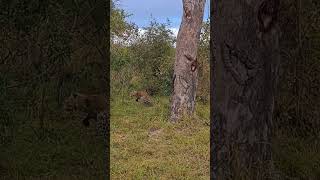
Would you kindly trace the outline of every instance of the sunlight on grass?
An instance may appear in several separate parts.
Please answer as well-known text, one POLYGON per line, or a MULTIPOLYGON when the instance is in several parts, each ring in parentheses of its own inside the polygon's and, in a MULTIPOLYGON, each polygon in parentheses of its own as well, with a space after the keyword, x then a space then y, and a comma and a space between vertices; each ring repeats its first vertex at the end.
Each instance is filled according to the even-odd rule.
POLYGON ((111 179, 177 179, 209 179, 209 146, 210 142, 209 135, 209 126, 203 122, 209 122, 209 105, 197 104, 196 118, 190 119, 185 119, 179 123, 172 124, 167 121, 169 110, 169 100, 165 97, 155 98, 155 106, 151 107, 146 107, 134 101, 116 101, 116 97, 111 103, 111 179))

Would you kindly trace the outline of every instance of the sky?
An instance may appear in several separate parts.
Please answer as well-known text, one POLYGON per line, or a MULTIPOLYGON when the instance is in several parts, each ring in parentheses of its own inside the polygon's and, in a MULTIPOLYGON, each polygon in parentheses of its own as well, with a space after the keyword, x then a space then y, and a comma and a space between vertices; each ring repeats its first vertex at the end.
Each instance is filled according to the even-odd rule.
MULTIPOLYGON (((182 0, 119 0, 118 5, 121 9, 124 9, 127 13, 132 14, 127 20, 136 24, 140 28, 148 26, 151 20, 154 19, 160 23, 166 23, 168 18, 171 23, 170 28, 174 33, 176 35, 178 31, 181 22, 182 12, 182 0)), ((204 15, 204 20, 207 20, 209 17, 210 8, 209 7, 210 0, 206 0, 206 3, 204 15)))

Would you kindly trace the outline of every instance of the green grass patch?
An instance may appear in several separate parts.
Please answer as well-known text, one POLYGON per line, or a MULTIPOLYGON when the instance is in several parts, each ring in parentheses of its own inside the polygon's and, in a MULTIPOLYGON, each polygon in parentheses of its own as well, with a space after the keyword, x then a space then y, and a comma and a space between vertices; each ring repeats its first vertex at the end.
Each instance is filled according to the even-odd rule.
POLYGON ((183 119, 181 122, 173 124, 168 122, 169 108, 169 99, 166 97, 155 97, 155 106, 149 107, 145 107, 141 104, 134 101, 117 100, 115 97, 111 104, 111 179, 151 179, 209 179, 209 155, 210 137, 209 126, 204 122, 209 122, 209 105, 197 104, 196 113, 196 118, 188 119, 183 119))
POLYGON ((280 172, 280 176, 284 179, 305 179, 316 180, 320 179, 320 143, 319 138, 304 137, 294 137, 286 132, 282 132, 278 131, 273 139, 273 151, 276 169, 280 172))
POLYGON ((45 119, 44 128, 40 128, 37 121, 27 122, 23 125, 17 127, 14 137, 11 143, 0 146, 0 177, 3 179, 8 179, 12 180, 17 179, 66 179, 102 179, 105 172, 104 149, 101 137, 96 136, 96 131, 94 122, 89 128, 83 127, 81 121, 77 118, 68 117, 63 119, 55 118, 49 119, 45 119))

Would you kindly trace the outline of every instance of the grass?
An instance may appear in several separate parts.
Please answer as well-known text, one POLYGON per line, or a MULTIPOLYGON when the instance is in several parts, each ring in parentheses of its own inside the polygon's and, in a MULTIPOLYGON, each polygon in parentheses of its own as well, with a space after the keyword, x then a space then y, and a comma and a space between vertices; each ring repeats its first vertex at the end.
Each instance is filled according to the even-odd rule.
MULTIPOLYGON (((169 101, 167 97, 158 97, 154 107, 146 107, 134 101, 125 100, 113 96, 111 111, 111 179, 151 179, 209 179, 209 127, 205 124, 209 122, 209 106, 197 102, 196 118, 184 119, 181 123, 172 124, 167 121, 169 110, 169 101)), ((14 133, 1 129, 0 136, 0 180, 30 179, 53 180, 91 180, 103 179, 103 174, 105 170, 104 157, 104 149, 102 139, 97 138, 94 124, 88 128, 83 127, 78 117, 69 117, 63 118, 57 114, 45 118, 44 129, 39 128, 39 120, 31 121, 22 116, 12 124, 14 133)), ((320 143, 319 138, 304 138, 293 137, 287 132, 278 130, 273 141, 273 151, 276 170, 280 175, 281 179, 290 180, 320 180, 320 143)))
POLYGON ((39 122, 35 121, 32 122, 28 121, 18 127, 11 143, 5 145, 1 145, 0 158, 0 179, 6 179, 10 180, 21 179, 39 179, 44 180, 49 179, 70 180, 75 179, 79 180, 84 179, 92 180, 103 179, 103 175, 105 172, 105 163, 103 157, 104 150, 102 139, 96 136, 94 124, 88 128, 83 127, 78 118, 70 118, 60 119, 56 117, 45 119, 45 127, 42 129, 38 127, 39 122))
POLYGON ((273 151, 276 169, 280 172, 280 176, 282 179, 295 180, 320 180, 320 143, 319 138, 312 138, 292 137, 288 132, 278 131, 273 139, 273 151))
MULTIPOLYGON (((209 106, 198 103, 196 113, 199 118, 193 119, 185 119, 181 122, 176 124, 172 124, 167 121, 169 110, 169 101, 167 97, 156 98, 156 105, 153 107, 146 107, 133 101, 127 101, 120 98, 114 98, 111 105, 111 179, 201 179, 209 179, 209 127, 204 122, 209 122, 209 106)), ((312 138, 292 137, 289 132, 277 130, 272 143, 275 168, 275 172, 281 180, 316 180, 320 179, 320 143, 319 138, 312 138)))
POLYGON ((167 97, 159 97, 155 99, 156 104, 152 107, 146 107, 134 101, 127 101, 119 98, 117 102, 115 97, 111 104, 111 167, 111 179, 119 180, 126 179, 183 179, 209 179, 209 147, 210 149, 209 126, 204 122, 209 122, 209 105, 205 105, 198 103, 196 111, 197 118, 192 118, 185 119, 179 123, 173 124, 168 122, 169 106, 169 101, 167 97))

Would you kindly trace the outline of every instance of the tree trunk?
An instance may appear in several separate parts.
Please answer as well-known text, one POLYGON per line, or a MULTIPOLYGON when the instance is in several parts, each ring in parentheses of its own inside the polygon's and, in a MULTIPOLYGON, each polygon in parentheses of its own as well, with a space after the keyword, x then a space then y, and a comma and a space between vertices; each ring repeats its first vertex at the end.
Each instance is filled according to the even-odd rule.
POLYGON ((211 79, 212 83, 211 90, 211 115, 212 119, 211 128, 211 178, 220 180, 231 179, 253 179, 258 180, 271 178, 272 162, 272 157, 270 143, 272 132, 272 117, 274 105, 274 97, 275 89, 278 77, 279 59, 279 55, 278 28, 276 24, 277 15, 279 4, 279 0, 257 0, 253 1, 235 0, 214 0, 211 11, 212 22, 211 30, 212 34, 211 41, 211 55, 213 59, 211 66, 211 79))
POLYGON ((198 67, 197 60, 197 51, 200 37, 201 27, 203 21, 203 17, 205 4, 205 0, 183 0, 183 14, 182 21, 177 38, 176 49, 176 54, 174 67, 173 84, 173 90, 171 100, 171 111, 170 120, 174 122, 181 118, 185 114, 190 115, 194 113, 197 82, 198 67))

